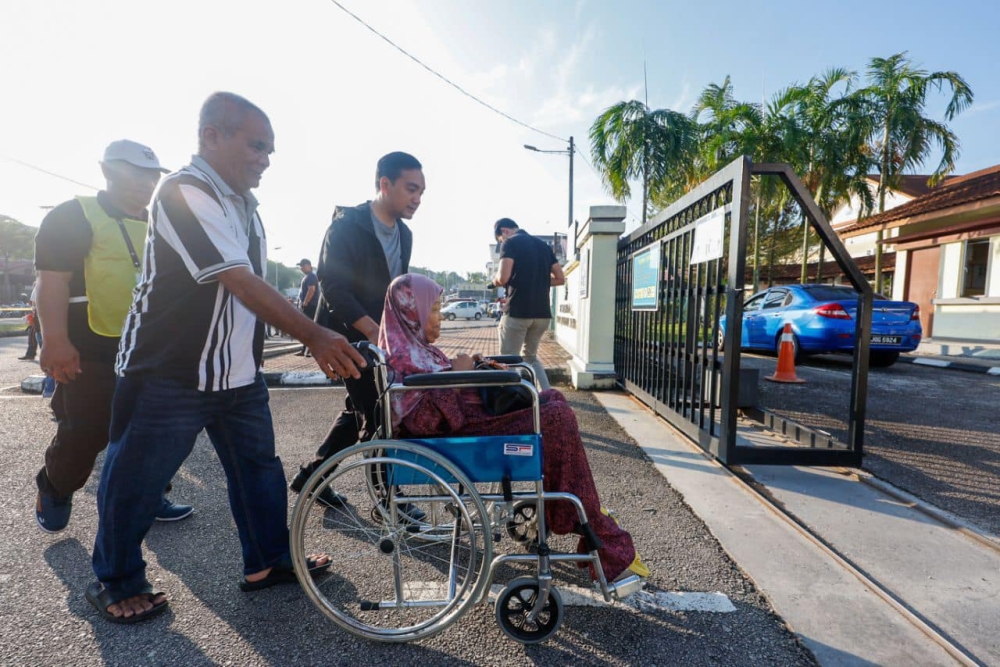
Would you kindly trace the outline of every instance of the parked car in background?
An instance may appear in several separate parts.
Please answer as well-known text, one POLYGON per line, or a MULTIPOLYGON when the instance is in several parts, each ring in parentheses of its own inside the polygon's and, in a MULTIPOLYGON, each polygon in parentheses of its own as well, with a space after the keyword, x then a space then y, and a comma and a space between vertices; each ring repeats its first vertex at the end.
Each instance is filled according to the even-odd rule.
POLYGON ((442 316, 449 321, 454 320, 460 317, 468 319, 480 320, 483 316, 483 312, 479 304, 473 301, 459 301, 444 306, 441 311, 442 316))
MULTIPOLYGON (((791 324, 796 361, 800 361, 805 355, 836 352, 853 353, 856 344, 855 334, 858 294, 852 287, 815 284, 776 286, 753 295, 744 304, 741 349, 750 349, 778 351, 785 322, 791 324)), ((888 367, 897 361, 901 352, 908 352, 918 348, 922 335, 918 304, 905 301, 893 301, 876 293, 873 309, 869 345, 869 365, 876 367, 888 367)), ((717 343, 720 350, 725 349, 725 315, 720 318, 717 343)))

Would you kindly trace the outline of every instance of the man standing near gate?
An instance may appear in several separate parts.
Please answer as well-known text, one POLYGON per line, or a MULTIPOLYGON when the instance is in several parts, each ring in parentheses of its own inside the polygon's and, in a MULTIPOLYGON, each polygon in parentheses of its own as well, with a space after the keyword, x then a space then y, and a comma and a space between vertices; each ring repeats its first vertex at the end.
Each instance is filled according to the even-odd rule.
POLYGON ((507 287, 507 302, 498 328, 501 355, 519 355, 533 367, 540 390, 548 390, 550 386, 545 370, 537 355, 541 338, 549 326, 551 318, 550 288, 564 284, 565 276, 550 246, 519 228, 516 222, 508 218, 502 218, 494 224, 494 237, 500 244, 500 264, 492 285, 507 287))

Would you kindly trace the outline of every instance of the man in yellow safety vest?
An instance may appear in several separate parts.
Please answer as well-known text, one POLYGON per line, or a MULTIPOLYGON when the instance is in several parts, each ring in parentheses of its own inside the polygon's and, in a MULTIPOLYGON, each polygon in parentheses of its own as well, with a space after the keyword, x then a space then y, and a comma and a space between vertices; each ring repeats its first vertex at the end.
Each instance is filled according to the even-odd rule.
MULTIPOLYGON (((109 144, 100 165, 108 185, 95 196, 81 196, 58 205, 45 216, 35 240, 35 267, 38 273, 37 308, 44 335, 40 361, 41 369, 58 383, 51 403, 58 429, 45 453, 45 464, 37 474, 36 521, 43 532, 60 532, 69 522, 73 493, 83 487, 91 474, 97 456, 107 445, 116 376, 114 366, 123 325, 142 273, 148 203, 164 169, 150 148, 126 139, 109 144)), ((173 504, 164 497, 157 519, 169 521, 185 518, 194 511, 191 506, 173 504)))

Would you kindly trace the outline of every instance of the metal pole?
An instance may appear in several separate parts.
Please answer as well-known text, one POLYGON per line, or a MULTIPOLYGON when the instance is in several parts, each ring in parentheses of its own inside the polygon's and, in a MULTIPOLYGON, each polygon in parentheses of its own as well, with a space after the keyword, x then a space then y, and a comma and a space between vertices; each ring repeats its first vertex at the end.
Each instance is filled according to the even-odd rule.
POLYGON ((574 181, 573 175, 574 173, 574 158, 575 146, 574 139, 571 135, 569 139, 569 200, 568 223, 568 227, 574 227, 574 256, 579 261, 579 250, 577 246, 577 230, 574 226, 573 203, 574 181))

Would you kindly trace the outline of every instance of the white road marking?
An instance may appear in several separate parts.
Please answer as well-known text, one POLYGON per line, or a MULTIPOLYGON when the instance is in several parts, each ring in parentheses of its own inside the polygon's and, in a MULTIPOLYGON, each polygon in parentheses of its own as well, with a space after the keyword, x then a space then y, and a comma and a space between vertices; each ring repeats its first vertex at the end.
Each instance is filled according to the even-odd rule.
POLYGON ((950 366, 951 362, 941 360, 937 359, 930 359, 918 358, 913 361, 914 364, 938 367, 945 368, 950 366))
MULTIPOLYGON (((598 607, 619 606, 630 611, 641 613, 651 613, 659 611, 717 613, 735 613, 736 608, 725 594, 718 592, 709 593, 697 592, 665 592, 639 591, 618 602, 606 603, 598 587, 586 588, 578 586, 564 586, 556 585, 565 606, 598 607)), ((423 600, 442 599, 446 590, 444 584, 436 582, 412 582, 406 585, 408 594, 414 598, 423 600)), ((492 584, 487 601, 492 605, 505 586, 499 584, 492 584)))
POLYGON ((992 375, 1000 375, 1000 367, 992 367, 987 370, 987 374, 992 375))

